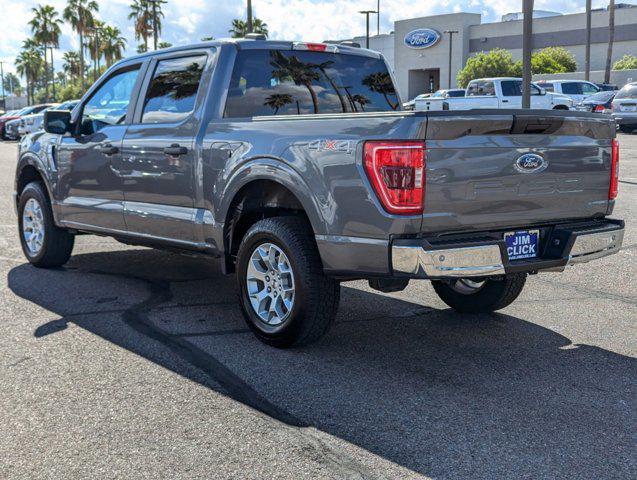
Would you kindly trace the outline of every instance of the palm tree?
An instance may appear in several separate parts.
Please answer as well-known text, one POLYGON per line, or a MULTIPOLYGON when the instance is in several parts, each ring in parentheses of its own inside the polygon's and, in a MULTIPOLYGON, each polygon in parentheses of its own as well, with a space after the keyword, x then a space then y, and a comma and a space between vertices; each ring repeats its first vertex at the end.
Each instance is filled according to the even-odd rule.
POLYGON ((33 103, 35 86, 36 81, 39 76, 42 69, 43 60, 41 56, 41 52, 36 48, 31 45, 29 47, 29 42, 25 42, 22 50, 16 59, 15 63, 18 74, 25 78, 26 82, 27 98, 28 103, 33 103))
POLYGON ((280 109, 286 105, 293 103, 293 97, 288 94, 272 94, 265 99, 265 105, 271 107, 274 111, 274 115, 276 115, 280 109))
POLYGON ((146 46, 143 42, 136 47, 136 52, 139 54, 145 53, 148 51, 147 44, 146 46))
POLYGON ((362 111, 364 112, 365 110, 365 105, 366 105, 372 102, 366 97, 366 96, 358 94, 354 94, 353 96, 352 94, 352 100, 354 104, 356 104, 360 105, 362 111))
POLYGON ((107 26, 101 31, 101 50, 105 59, 107 67, 109 67, 116 61, 123 57, 123 51, 126 46, 126 39, 121 34, 120 28, 107 26))
POLYGON ((390 100, 389 95, 395 95, 395 90, 389 73, 385 72, 375 72, 377 73, 372 73, 363 78, 362 84, 366 86, 373 92, 382 94, 390 107, 395 111, 398 107, 398 102, 395 103, 390 100))
MULTIPOLYGON (((233 38, 241 38, 245 37, 248 32, 248 27, 246 22, 240 19, 234 19, 232 22, 232 27, 229 31, 232 35, 233 38)), ((267 24, 262 21, 261 19, 255 18, 253 22, 253 33, 263 34, 267 37, 269 33, 267 24)))
POLYGON ((315 67, 319 69, 323 75, 328 81, 337 95, 339 99, 343 113, 347 112, 345 100, 339 88, 333 78, 327 73, 327 69, 335 62, 331 61, 327 61, 320 64, 316 64, 315 67))
POLYGON ((282 81, 291 80, 297 85, 301 85, 307 88, 312 100, 314 113, 318 113, 319 108, 317 95, 313 87, 313 82, 320 80, 320 74, 315 70, 317 69, 315 65, 300 61, 296 56, 287 57, 280 50, 272 50, 271 55, 272 59, 270 63, 275 69, 272 74, 274 78, 282 81))
POLYGON ((74 30, 78 33, 80 46, 79 53, 80 69, 79 74, 83 90, 85 87, 85 77, 84 50, 85 46, 84 41, 84 37, 90 28, 92 28, 94 21, 94 15, 99 9, 97 2, 94 0, 68 0, 67 5, 63 12, 63 18, 70 23, 74 30))
MULTIPOLYGON (((61 34, 61 28, 62 20, 57 18, 59 15, 55 8, 49 5, 39 6, 32 8, 33 19, 28 23, 34 36, 34 40, 42 46, 44 53, 45 96, 47 102, 49 98, 48 94, 49 72, 47 61, 47 49, 51 47, 51 66, 53 66, 53 55, 52 50, 59 47, 59 38, 61 34)), ((54 96, 55 94, 55 84, 53 83, 54 96)))
POLYGON ((64 72, 68 75, 72 83, 74 83, 76 79, 80 77, 81 73, 81 61, 80 54, 75 51, 66 51, 63 56, 63 68, 64 72))
POLYGON ((151 5, 150 12, 150 17, 153 33, 153 40, 154 50, 158 50, 158 37, 161 33, 162 26, 161 21, 164 16, 163 11, 162 13, 161 5, 168 2, 165 0, 145 0, 151 5))
POLYGON ((149 33, 152 28, 152 14, 150 8, 150 3, 146 0, 133 0, 133 3, 130 5, 131 11, 127 19, 134 20, 135 40, 142 39, 146 52, 148 49, 148 41, 149 33))
POLYGON ((612 59, 613 46, 615 34, 615 0, 610 0, 608 9, 609 13, 609 37, 607 55, 605 71, 604 82, 606 84, 610 83, 610 75, 611 71, 612 59))
POLYGON ((96 81, 99 76, 100 70, 100 60, 103 54, 103 33, 105 26, 103 22, 96 20, 94 20, 92 29, 88 32, 91 34, 87 37, 89 38, 87 45, 89 52, 89 56, 92 60, 94 65, 93 74, 93 80, 96 81))
POLYGON ((164 49, 169 48, 173 46, 172 43, 164 41, 161 42, 160 41, 157 47, 159 49, 164 49))

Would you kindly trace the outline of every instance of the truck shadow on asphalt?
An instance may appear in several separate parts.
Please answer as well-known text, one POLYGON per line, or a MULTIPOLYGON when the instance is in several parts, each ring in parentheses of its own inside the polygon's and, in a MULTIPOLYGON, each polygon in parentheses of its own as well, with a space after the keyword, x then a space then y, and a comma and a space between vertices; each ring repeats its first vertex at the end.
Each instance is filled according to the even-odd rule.
MULTIPOLYGON (((436 478, 603 477, 634 478, 635 383, 637 362, 632 358, 589 345, 572 345, 569 339, 551 330, 505 314, 480 317, 465 316, 345 286, 337 324, 326 338, 311 347, 281 351, 261 345, 245 327, 236 303, 235 281, 221 275, 212 262, 147 249, 75 255, 64 270, 37 270, 27 264, 16 267, 9 272, 8 285, 15 294, 61 316, 35 329, 35 337, 61 334, 70 322, 179 374, 219 392, 301 432, 310 425, 409 469, 436 478)), ((381 477, 337 451, 330 454, 345 476, 381 477)), ((324 444, 315 454, 323 455, 324 444)))

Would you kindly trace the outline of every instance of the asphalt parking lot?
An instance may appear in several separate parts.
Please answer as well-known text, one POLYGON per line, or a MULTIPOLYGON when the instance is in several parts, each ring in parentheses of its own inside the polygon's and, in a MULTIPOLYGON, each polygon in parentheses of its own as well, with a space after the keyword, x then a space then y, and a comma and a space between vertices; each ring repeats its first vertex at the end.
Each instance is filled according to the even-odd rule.
POLYGON ((621 155, 620 197, 614 216, 628 220, 624 249, 617 255, 558 274, 532 276, 518 302, 497 314, 479 317, 455 315, 437 298, 428 282, 415 282, 398 294, 376 294, 363 281, 344 284, 339 319, 330 334, 315 346, 282 352, 262 345, 246 329, 237 306, 234 279, 221 276, 214 261, 122 245, 108 238, 79 236, 71 261, 62 269, 40 271, 28 265, 21 254, 11 197, 17 144, 0 143, 0 478, 293 478, 606 478, 637 478, 637 421, 637 135, 620 135, 621 155))

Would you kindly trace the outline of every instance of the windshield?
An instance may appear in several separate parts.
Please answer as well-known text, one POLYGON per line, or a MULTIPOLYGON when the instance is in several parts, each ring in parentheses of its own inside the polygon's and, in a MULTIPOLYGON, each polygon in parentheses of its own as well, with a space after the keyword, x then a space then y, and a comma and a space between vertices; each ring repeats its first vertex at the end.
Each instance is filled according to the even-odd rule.
POLYGON ((615 98, 618 99, 628 98, 633 99, 637 98, 637 83, 635 84, 629 84, 625 86, 617 93, 615 98))
POLYGON ((268 50, 244 50, 238 52, 230 84, 225 113, 225 117, 244 117, 278 115, 293 115, 326 113, 375 112, 400 110, 400 103, 385 62, 381 59, 367 56, 308 51, 268 50))

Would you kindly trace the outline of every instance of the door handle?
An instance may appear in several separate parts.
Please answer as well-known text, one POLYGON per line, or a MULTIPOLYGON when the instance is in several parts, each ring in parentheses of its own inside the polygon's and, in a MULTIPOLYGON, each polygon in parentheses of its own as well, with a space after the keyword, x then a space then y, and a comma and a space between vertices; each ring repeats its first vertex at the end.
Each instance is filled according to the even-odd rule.
POLYGON ((188 153, 188 149, 185 147, 181 146, 178 144, 173 144, 169 147, 164 148, 164 153, 171 156, 178 156, 185 155, 188 153))
POLYGON ((507 103, 510 101, 508 100, 502 100, 502 103, 507 103))
POLYGON ((100 150, 101 153, 108 156, 116 154, 119 152, 119 148, 108 143, 101 145, 100 150))

